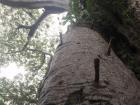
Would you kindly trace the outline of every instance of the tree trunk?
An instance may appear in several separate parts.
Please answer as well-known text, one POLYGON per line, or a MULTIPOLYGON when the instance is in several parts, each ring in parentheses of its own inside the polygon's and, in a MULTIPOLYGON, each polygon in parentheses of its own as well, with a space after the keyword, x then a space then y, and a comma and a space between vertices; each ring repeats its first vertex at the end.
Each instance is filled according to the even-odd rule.
POLYGON ((138 80, 137 80, 132 72, 125 67, 125 66, 115 54, 111 49, 110 55, 108 50, 110 47, 111 43, 108 45, 103 39, 100 34, 88 28, 80 27, 73 26, 71 30, 64 35, 63 36, 63 44, 57 48, 54 56, 50 66, 50 70, 44 80, 43 86, 39 94, 39 101, 38 105, 140 105, 140 94, 139 89, 140 85, 138 80), (99 75, 98 73, 99 70, 99 75), (98 79, 99 76, 99 81, 98 79))

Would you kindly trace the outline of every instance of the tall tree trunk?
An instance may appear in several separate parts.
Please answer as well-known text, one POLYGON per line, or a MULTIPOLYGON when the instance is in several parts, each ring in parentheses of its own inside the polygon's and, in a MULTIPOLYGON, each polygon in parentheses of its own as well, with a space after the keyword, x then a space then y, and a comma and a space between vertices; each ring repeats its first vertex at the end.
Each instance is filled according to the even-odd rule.
POLYGON ((140 105, 140 94, 139 89, 140 85, 138 81, 135 77, 133 73, 125 67, 125 66, 115 54, 111 49, 110 55, 108 49, 110 48, 108 44, 103 40, 100 34, 88 28, 80 27, 73 26, 71 30, 64 35, 63 36, 63 44, 57 48, 55 54, 51 63, 49 72, 44 80, 43 86, 39 94, 39 101, 38 105, 140 105), (99 75, 97 74, 99 70, 99 75), (98 79, 99 76, 99 81, 98 79))

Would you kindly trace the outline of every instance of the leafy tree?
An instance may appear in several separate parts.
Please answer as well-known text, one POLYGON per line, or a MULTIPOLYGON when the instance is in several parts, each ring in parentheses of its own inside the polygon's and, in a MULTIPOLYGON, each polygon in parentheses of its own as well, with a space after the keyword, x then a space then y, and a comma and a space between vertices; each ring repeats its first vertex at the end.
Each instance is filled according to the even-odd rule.
POLYGON ((50 16, 43 21, 40 26, 36 31, 34 35, 30 41, 27 40, 29 30, 23 29, 18 29, 21 24, 26 25, 30 25, 34 23, 37 19, 43 12, 45 10, 41 9, 37 10, 20 9, 16 9, 12 8, 2 5, 0 5, 0 19, 1 17, 0 24, 1 31, 0 34, 0 67, 5 66, 12 62, 16 62, 19 66, 24 66, 26 70, 27 73, 23 76, 19 75, 13 80, 9 80, 5 78, 0 78, 1 82, 0 84, 1 86, 0 92, 1 94, 0 102, 2 103, 0 105, 10 104, 11 105, 35 105, 37 101, 36 92, 37 94, 37 89, 39 86, 40 81, 43 77, 48 69, 47 68, 48 63, 50 58, 53 54, 55 49, 57 46, 59 42, 59 31, 63 30, 63 27, 67 27, 59 24, 59 21, 61 24, 61 21, 57 20, 57 18, 61 18, 64 16, 50 16), (54 30, 53 27, 49 27, 54 23, 58 26, 55 32, 50 30, 54 30), (24 80, 23 82, 23 78, 25 78, 24 80))

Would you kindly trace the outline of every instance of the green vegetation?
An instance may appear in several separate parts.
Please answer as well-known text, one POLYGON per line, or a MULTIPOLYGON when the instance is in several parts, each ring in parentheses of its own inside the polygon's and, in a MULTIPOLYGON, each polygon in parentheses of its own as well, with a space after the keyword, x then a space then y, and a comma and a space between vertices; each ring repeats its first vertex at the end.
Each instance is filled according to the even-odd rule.
POLYGON ((117 24, 134 24, 135 20, 135 18, 133 14, 133 12, 129 6, 128 8, 128 1, 126 0, 119 0, 115 1, 111 0, 86 0, 86 6, 83 11, 80 7, 78 0, 71 0, 70 6, 71 8, 70 12, 68 16, 71 21, 72 21, 74 17, 76 19, 76 23, 78 23, 83 24, 81 23, 89 24, 91 22, 96 26, 98 26, 98 28, 102 26, 103 27, 108 26, 115 26, 117 24))
POLYGON ((41 25, 29 43, 26 49, 22 50, 27 41, 28 30, 24 29, 17 29, 18 25, 21 24, 25 25, 29 25, 33 24, 36 19, 40 16, 43 11, 44 10, 35 10, 17 9, 11 8, 6 6, 0 5, 0 30, 1 28, 0 35, 0 67, 6 66, 12 62, 14 62, 18 64, 18 66, 24 66, 26 70, 26 74, 24 75, 20 75, 16 76, 14 80, 9 80, 5 78, 0 77, 0 105, 36 105, 37 99, 36 95, 39 84, 45 74, 47 70, 47 63, 50 58, 49 54, 48 56, 43 53, 48 53, 53 55, 54 51, 56 47, 59 42, 59 32, 55 31, 57 32, 50 33, 51 27, 48 27, 56 21, 52 21, 52 16, 49 17, 41 23, 41 25))
POLYGON ((24 81, 20 81, 22 80, 22 76, 18 75, 20 76, 18 76, 13 80, 15 81, 11 81, 5 78, 1 78, 0 81, 0 105, 36 105, 37 101, 36 97, 37 91, 37 82, 34 82, 38 80, 33 79, 29 79, 31 78, 27 76, 25 81, 23 82, 24 81))

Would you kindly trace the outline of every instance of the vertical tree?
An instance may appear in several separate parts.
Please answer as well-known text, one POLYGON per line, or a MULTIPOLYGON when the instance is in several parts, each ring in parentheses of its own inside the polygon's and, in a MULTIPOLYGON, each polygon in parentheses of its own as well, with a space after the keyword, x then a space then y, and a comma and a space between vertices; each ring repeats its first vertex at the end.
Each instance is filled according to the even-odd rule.
MULTIPOLYGON (((112 44, 114 39, 111 39, 108 45, 101 36, 103 35, 91 29, 90 28, 99 28, 106 30, 107 28, 115 29, 115 31, 109 30, 107 31, 118 32, 122 34, 128 35, 130 27, 124 27, 129 24, 133 26, 134 24, 133 22, 123 20, 124 18, 132 20, 129 16, 131 14, 127 11, 128 5, 125 8, 125 2, 117 1, 119 2, 108 2, 99 0, 99 1, 86 0, 86 5, 78 4, 81 2, 76 0, 71 0, 73 5, 71 7, 70 16, 74 16, 74 20, 76 17, 77 24, 78 26, 72 26, 70 30, 64 35, 61 35, 61 43, 57 48, 49 66, 49 70, 41 84, 38 95, 39 97, 38 105, 83 105, 139 105, 140 103, 139 99, 140 99, 139 87, 140 85, 138 81, 135 77, 133 73, 127 68, 111 49, 112 44), (87 22, 90 27, 88 28, 80 27, 87 22), (81 5, 85 11, 78 11, 81 5), (106 21, 104 17, 102 19, 102 15, 108 16, 106 21), (111 6, 118 6, 117 9, 111 8, 111 6), (123 11, 122 14, 119 14, 120 10, 123 11), (101 24, 104 27, 100 27, 101 24)), ((69 0, 62 3, 62 1, 58 2, 54 0, 51 2, 47 0, 45 1, 26 1, 2 0, 1 3, 11 6, 15 7, 28 8, 40 8, 44 7, 46 11, 43 14, 36 23, 31 26, 21 26, 19 27, 30 29, 28 36, 28 41, 33 34, 29 34, 36 30, 38 26, 42 19, 46 16, 47 10, 51 13, 61 12, 68 9, 69 0)), ((129 36, 127 36, 130 43, 134 44, 137 48, 138 43, 134 43, 129 36)), ((73 18, 70 17, 71 21, 74 22, 73 18)))

